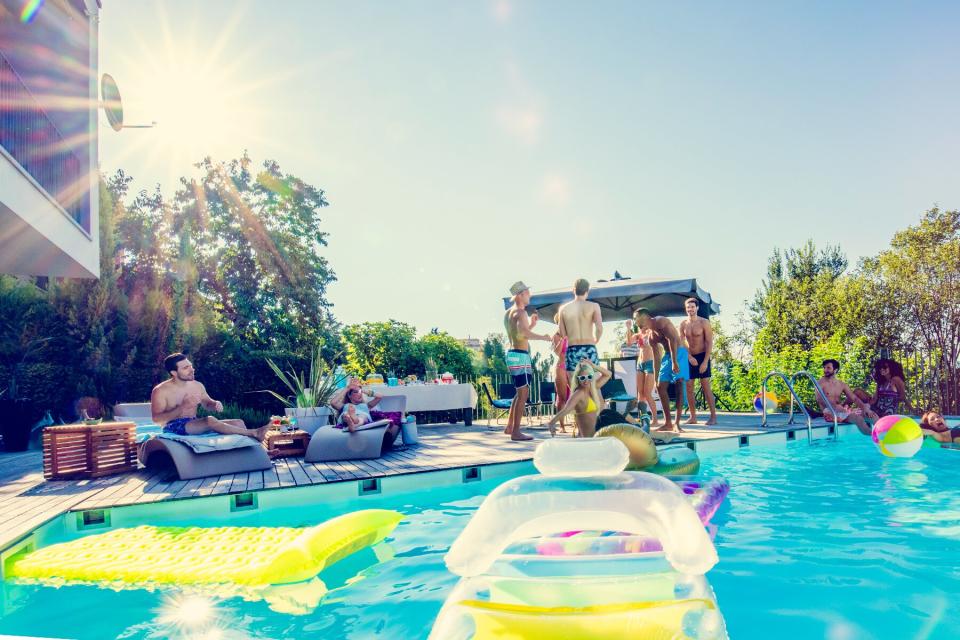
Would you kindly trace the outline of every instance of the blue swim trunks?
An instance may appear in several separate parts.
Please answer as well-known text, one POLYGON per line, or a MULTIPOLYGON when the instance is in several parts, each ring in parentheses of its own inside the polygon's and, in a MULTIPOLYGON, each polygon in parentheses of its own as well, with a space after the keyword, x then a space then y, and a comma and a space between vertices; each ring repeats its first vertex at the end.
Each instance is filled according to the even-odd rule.
POLYGON ((595 345, 570 345, 567 349, 565 357, 565 371, 572 372, 576 370, 577 366, 582 359, 586 358, 591 361, 594 365, 599 365, 598 353, 595 345))
POLYGON ((525 350, 511 349, 506 354, 505 358, 507 367, 510 374, 513 378, 515 388, 518 389, 528 386, 532 378, 532 362, 530 356, 529 351, 525 350))
POLYGON ((185 425, 191 421, 196 419, 196 417, 180 417, 172 420, 166 423, 163 428, 163 432, 171 433, 183 436, 189 435, 185 429, 185 425))
POLYGON ((662 382, 673 383, 682 380, 688 380, 690 376, 689 369, 688 351, 684 346, 677 349, 677 356, 679 367, 679 374, 674 374, 672 369, 673 365, 670 352, 666 351, 661 360, 658 382, 662 382))

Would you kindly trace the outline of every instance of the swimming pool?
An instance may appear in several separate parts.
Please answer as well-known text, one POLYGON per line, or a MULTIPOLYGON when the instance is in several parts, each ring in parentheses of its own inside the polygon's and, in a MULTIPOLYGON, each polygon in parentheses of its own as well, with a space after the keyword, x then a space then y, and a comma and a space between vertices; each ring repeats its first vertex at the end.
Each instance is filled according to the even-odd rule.
MULTIPOLYGON (((960 497, 952 486, 960 452, 925 448, 912 460, 882 458, 865 438, 849 436, 840 442, 793 443, 786 447, 749 447, 704 459, 704 475, 725 475, 732 485, 729 501, 715 517, 720 563, 708 574, 732 638, 864 638, 954 638, 960 617, 950 598, 960 591, 960 497)), ((408 515, 384 547, 355 554, 320 575, 332 591, 313 613, 297 616, 274 612, 264 603, 231 598, 185 599, 172 592, 116 591, 86 586, 51 587, 3 583, 0 593, 0 633, 83 639, 344 637, 349 638, 425 638, 446 596, 458 580, 443 566, 443 555, 488 492, 507 477, 533 471, 529 463, 500 468, 501 477, 447 487, 358 497, 323 486, 270 493, 300 496, 297 503, 231 515, 230 524, 309 525, 358 508, 394 508, 408 515)), ((195 500, 139 508, 137 520, 150 513, 162 523, 223 524, 226 516, 198 516, 195 500)), ((45 542, 70 536, 66 531, 54 530, 45 542)), ((123 521, 121 509, 114 509, 114 523, 123 521)))

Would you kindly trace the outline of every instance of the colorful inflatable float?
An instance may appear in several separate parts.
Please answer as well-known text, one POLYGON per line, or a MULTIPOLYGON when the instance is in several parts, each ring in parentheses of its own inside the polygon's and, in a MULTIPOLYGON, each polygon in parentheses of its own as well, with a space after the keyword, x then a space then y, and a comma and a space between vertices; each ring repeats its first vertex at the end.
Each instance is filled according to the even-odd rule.
POLYGON ((509 480, 491 493, 451 547, 445 559, 449 570, 463 578, 447 599, 436 621, 430 638, 437 640, 554 638, 574 640, 624 637, 703 640, 718 640, 728 637, 712 591, 704 576, 719 560, 706 526, 729 490, 726 482, 686 479, 676 482, 652 473, 624 471, 632 455, 618 437, 583 440, 552 440, 541 444, 534 457, 540 474, 509 480))
POLYGON ((275 608, 291 613, 304 613, 317 605, 327 590, 317 574, 345 557, 385 539, 404 517, 396 511, 373 509, 346 514, 312 527, 205 527, 141 526, 115 530, 45 547, 11 559, 6 572, 7 577, 56 585, 72 583, 106 584, 111 588, 153 588, 165 586, 193 586, 225 596, 237 595, 249 599, 265 599, 275 608))

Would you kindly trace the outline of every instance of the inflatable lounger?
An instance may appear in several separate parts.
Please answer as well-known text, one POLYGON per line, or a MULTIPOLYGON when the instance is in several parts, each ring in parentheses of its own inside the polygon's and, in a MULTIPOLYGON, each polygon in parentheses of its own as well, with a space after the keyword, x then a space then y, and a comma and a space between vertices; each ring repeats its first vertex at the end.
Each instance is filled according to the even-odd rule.
POLYGON ((463 578, 447 599, 433 627, 430 640, 505 640, 643 638, 650 640, 726 640, 726 628, 715 597, 704 576, 719 559, 705 526, 730 490, 726 481, 685 479, 674 482, 660 475, 625 470, 634 453, 617 437, 602 437, 575 441, 546 441, 535 451, 534 464, 541 474, 510 479, 489 494, 444 557, 449 570, 463 578))
POLYGON ((177 527, 143 526, 116 530, 46 547, 12 559, 7 575, 16 578, 93 582, 153 583, 186 585, 230 583, 247 586, 264 586, 296 583, 311 579, 324 569, 356 551, 379 542, 392 532, 403 517, 399 512, 385 510, 363 510, 337 517, 316 526, 305 528, 283 527, 177 527))

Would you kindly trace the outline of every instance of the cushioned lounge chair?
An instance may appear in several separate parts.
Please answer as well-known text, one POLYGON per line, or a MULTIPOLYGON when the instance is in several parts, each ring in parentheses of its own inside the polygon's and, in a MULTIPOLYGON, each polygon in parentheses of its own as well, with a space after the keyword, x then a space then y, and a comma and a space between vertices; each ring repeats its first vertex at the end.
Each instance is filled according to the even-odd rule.
MULTIPOLYGON (((162 466, 172 463, 176 469, 180 480, 186 480, 217 475, 263 470, 272 468, 272 463, 265 449, 261 446, 255 446, 198 454, 184 444, 167 439, 152 437, 141 443, 137 453, 141 463, 148 468, 162 466)), ((152 422, 150 403, 126 403, 115 405, 113 411, 115 418, 123 418, 135 421, 139 424, 143 422, 152 422)))
MULTIPOLYGON (((390 421, 385 419, 361 425, 355 432, 330 426, 323 426, 312 435, 304 459, 308 462, 320 462, 379 458, 382 454, 383 443, 390 421)), ((399 412, 403 415, 406 404, 406 396, 388 396, 383 398, 375 410, 386 412, 399 412)))
POLYGON ((187 480, 204 477, 263 470, 272 468, 272 463, 266 450, 260 445, 203 453, 196 453, 189 447, 179 442, 163 438, 154 437, 147 440, 139 448, 138 456, 141 463, 148 468, 160 466, 172 462, 181 480, 187 480))

